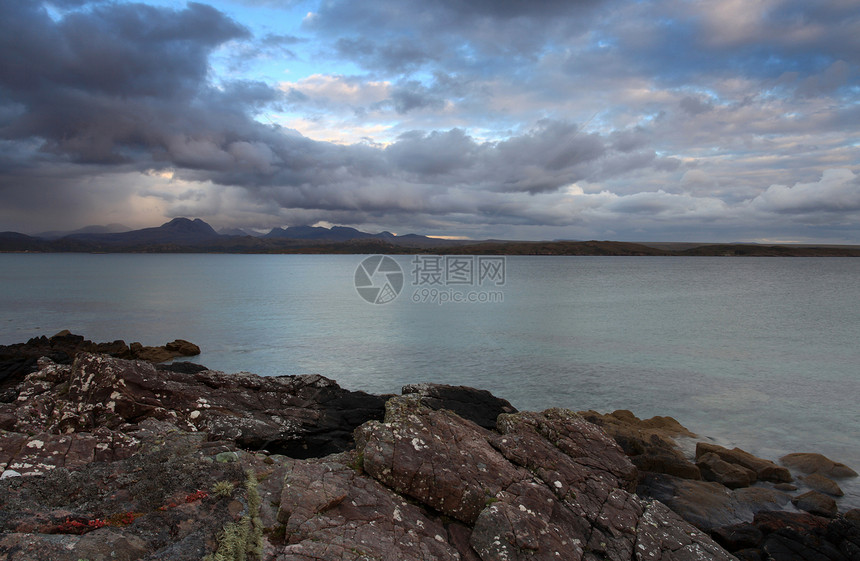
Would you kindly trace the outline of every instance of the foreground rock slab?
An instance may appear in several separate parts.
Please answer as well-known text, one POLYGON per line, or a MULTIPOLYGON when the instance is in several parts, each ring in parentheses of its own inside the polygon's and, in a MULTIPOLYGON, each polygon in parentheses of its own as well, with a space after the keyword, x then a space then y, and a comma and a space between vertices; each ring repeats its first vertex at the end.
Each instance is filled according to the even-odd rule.
POLYGON ((516 412, 509 404, 479 390, 442 386, 409 387, 406 395, 388 398, 347 391, 322 376, 264 378, 248 374, 229 375, 213 371, 159 370, 148 362, 80 352, 70 365, 40 358, 34 371, 12 388, 14 399, 0 405, 0 470, 0 560, 201 560, 246 559, 252 561, 437 560, 488 561, 540 560, 681 561, 734 559, 727 551, 662 503, 635 495, 640 473, 615 440, 596 425, 570 411, 516 412))

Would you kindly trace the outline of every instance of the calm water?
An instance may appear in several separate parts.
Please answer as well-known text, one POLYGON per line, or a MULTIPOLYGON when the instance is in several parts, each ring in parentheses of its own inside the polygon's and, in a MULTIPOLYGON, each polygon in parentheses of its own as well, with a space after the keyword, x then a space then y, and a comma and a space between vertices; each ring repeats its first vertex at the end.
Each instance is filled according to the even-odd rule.
MULTIPOLYGON (((204 352, 196 360, 211 368, 231 372, 244 370, 265 375, 319 373, 335 379, 344 387, 378 393, 398 392, 402 384, 425 381, 470 385, 488 389, 522 409, 543 409, 551 406, 608 411, 625 407, 640 416, 671 415, 699 434, 772 458, 794 451, 818 451, 860 469, 860 350, 860 259, 808 258, 508 257, 505 284, 498 288, 504 302, 473 304, 413 303, 413 265, 409 256, 396 257, 406 275, 401 296, 386 305, 368 304, 354 290, 354 274, 362 256, 0 254, 0 345, 68 329, 99 341, 119 338, 156 345, 181 337, 199 344, 204 352)), ((860 505, 860 484, 842 484, 850 492, 849 503, 860 505)))

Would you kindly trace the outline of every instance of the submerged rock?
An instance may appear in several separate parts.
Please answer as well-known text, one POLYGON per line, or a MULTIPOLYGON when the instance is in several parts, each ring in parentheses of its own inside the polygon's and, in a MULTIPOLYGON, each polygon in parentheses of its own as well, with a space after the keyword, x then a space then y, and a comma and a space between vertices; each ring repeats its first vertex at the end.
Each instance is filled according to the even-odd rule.
POLYGON ((837 497, 844 496, 844 493, 837 483, 832 480, 817 473, 814 473, 802 478, 802 482, 814 490, 837 497))
POLYGON ((792 499, 792 503, 799 509, 816 515, 830 517, 836 516, 838 509, 834 499, 816 491, 809 491, 798 496, 792 499))
POLYGON ((783 492, 763 487, 750 487, 732 490, 716 482, 695 481, 678 478, 663 474, 646 474, 637 490, 639 495, 659 500, 681 516, 685 520, 705 531, 710 531, 716 528, 753 520, 755 514, 761 511, 781 509, 790 503, 791 497, 783 492))
POLYGON ((837 478, 858 477, 857 472, 842 463, 833 461, 825 456, 817 453, 793 453, 782 457, 780 460, 785 466, 799 471, 805 474, 818 474, 830 478, 837 478))

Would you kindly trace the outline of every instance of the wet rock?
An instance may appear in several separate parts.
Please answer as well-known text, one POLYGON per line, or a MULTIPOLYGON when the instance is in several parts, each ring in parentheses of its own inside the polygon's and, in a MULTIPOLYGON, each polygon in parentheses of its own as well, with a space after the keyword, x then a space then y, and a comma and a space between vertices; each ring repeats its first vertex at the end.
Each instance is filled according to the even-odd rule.
POLYGON ((698 458, 696 464, 705 480, 718 482, 731 489, 747 487, 756 480, 756 474, 751 470, 735 464, 731 464, 722 460, 719 456, 713 453, 705 453, 698 458))
POLYGON ((700 441, 696 446, 696 456, 697 460, 707 453, 715 454, 728 463, 738 465, 754 472, 758 480, 780 483, 780 482, 791 483, 793 479, 788 469, 777 465, 771 461, 757 457, 739 448, 728 449, 721 446, 700 441))
POLYGON ((728 551, 733 552, 744 549, 754 549, 759 547, 763 541, 764 533, 751 523, 740 523, 729 526, 718 528, 712 531, 711 535, 717 543, 725 547, 728 551))
POLYGON ((856 509, 851 509, 844 513, 844 517, 849 520, 856 522, 860 522, 860 509, 854 508, 856 509))
POLYGON ((806 474, 818 474, 830 478, 838 478, 855 477, 859 474, 852 469, 844 464, 832 460, 823 455, 815 453, 793 453, 780 458, 781 463, 789 468, 794 469, 806 474))
POLYGON ((860 558, 860 526, 843 518, 829 519, 802 513, 780 512, 758 514, 755 523, 766 536, 761 550, 762 558, 772 559, 776 561, 805 561, 809 560, 832 561, 851 561, 860 558))
POLYGON ((610 414, 601 414, 591 411, 580 413, 585 419, 599 426, 615 439, 639 470, 668 474, 684 478, 698 480, 702 479, 700 469, 686 458, 677 445, 675 438, 680 437, 692 438, 696 436, 671 417, 656 416, 650 419, 640 419, 628 410, 618 410, 610 414))
POLYGON ((415 395, 420 396, 422 404, 434 409, 447 409, 487 429, 494 429, 496 425, 496 420, 499 415, 505 413, 514 413, 518 411, 508 401, 497 397, 488 391, 462 386, 454 386, 439 384, 414 384, 403 386, 402 395, 415 395))
POLYGON ((756 514, 752 523, 765 534, 769 534, 783 529, 787 529, 795 532, 804 533, 823 533, 830 522, 828 519, 803 512, 777 511, 763 511, 756 514))
POLYGON ((797 486, 789 483, 778 483, 773 485, 774 488, 781 491, 788 492, 796 491, 798 488, 797 486))
POLYGON ((834 499, 816 491, 810 491, 792 499, 792 503, 798 508, 815 515, 830 517, 836 516, 838 509, 834 499))
POLYGON ((711 531, 719 527, 752 521, 756 512, 781 509, 790 502, 790 496, 779 491, 761 487, 751 487, 731 490, 720 484, 712 482, 686 480, 663 474, 645 474, 637 490, 638 495, 659 500, 665 504, 684 519, 702 530, 711 531))
POLYGON ((837 483, 830 479, 817 473, 814 473, 802 478, 803 483, 814 490, 837 497, 844 496, 844 493, 837 483))

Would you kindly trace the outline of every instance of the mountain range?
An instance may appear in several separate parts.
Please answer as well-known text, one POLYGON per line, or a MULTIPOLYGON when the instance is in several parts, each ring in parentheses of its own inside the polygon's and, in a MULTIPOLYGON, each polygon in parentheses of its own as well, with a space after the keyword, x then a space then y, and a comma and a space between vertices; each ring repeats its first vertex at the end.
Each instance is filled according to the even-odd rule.
POLYGON ((72 232, 53 231, 31 236, 15 232, 0 232, 0 251, 107 251, 112 252, 135 251, 176 251, 196 249, 204 251, 274 252, 278 249, 369 241, 378 241, 398 246, 425 247, 448 245, 448 241, 415 234, 396 236, 388 231, 375 234, 363 232, 353 228, 337 226, 331 228, 308 226, 297 226, 285 228, 274 228, 266 234, 262 235, 240 229, 226 229, 219 233, 202 219, 175 218, 161 226, 134 230, 118 225, 86 227, 72 232))
POLYGON ((264 235, 239 229, 216 231, 201 219, 176 218, 158 227, 130 230, 120 225, 94 226, 71 232, 47 232, 39 236, 30 236, 15 232, 0 232, 0 252, 177 253, 335 253, 348 254, 421 253, 491 255, 595 255, 666 256, 860 256, 860 246, 834 246, 685 243, 639 243, 608 241, 549 241, 449 240, 414 234, 398 236, 388 232, 373 234, 346 227, 295 226, 286 228, 274 228, 264 235))

